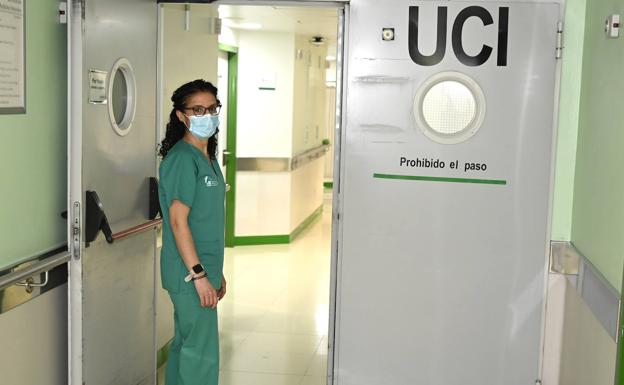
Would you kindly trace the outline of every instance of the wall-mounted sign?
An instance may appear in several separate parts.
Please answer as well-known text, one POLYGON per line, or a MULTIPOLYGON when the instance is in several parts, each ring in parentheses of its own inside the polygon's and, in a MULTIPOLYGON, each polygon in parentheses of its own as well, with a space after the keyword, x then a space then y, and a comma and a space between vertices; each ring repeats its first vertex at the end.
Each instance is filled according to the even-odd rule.
POLYGON ((94 70, 89 70, 89 97, 88 102, 92 104, 107 104, 107 92, 106 88, 107 72, 94 70))
POLYGON ((24 27, 24 4, 23 0, 0 0, 0 113, 7 114, 14 114, 25 113, 25 88, 24 27))

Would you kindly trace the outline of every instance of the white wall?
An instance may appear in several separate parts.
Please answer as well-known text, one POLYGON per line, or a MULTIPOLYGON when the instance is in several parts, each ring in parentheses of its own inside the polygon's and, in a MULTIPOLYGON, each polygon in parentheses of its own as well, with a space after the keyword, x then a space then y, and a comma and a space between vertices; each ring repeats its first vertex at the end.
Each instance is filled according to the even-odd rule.
POLYGON ((297 35, 295 49, 294 93, 293 106, 293 132, 292 155, 297 155, 320 145, 325 134, 326 128, 326 118, 327 114, 325 101, 326 97, 325 90, 327 45, 314 46, 308 41, 312 37, 297 35))
POLYGON ((322 185, 325 163, 324 158, 319 158, 295 170, 291 174, 291 196, 290 229, 291 233, 317 209, 323 204, 323 185, 322 185))
POLYGON ((237 154, 238 158, 255 157, 290 157, 292 153, 292 129, 293 113, 292 109, 293 93, 294 62, 293 58, 295 41, 293 34, 255 31, 241 31, 239 35, 238 119, 237 124, 237 154), (263 76, 275 77, 275 90, 258 90, 261 85, 260 80, 263 76))
MULTIPOLYGON (((165 125, 172 108, 171 96, 176 89, 183 84, 193 80, 201 78, 217 85, 217 58, 218 36, 210 33, 208 26, 210 18, 218 16, 217 8, 203 5, 191 5, 191 12, 190 31, 185 31, 185 5, 164 5, 164 17, 163 36, 164 40, 163 53, 163 77, 164 83, 163 108, 164 121, 165 125)), ((163 134, 165 128, 161 127, 163 134)))
MULTIPOLYGON (((327 52, 326 46, 316 47, 309 43, 310 38, 293 34, 256 31, 240 31, 238 35, 239 59, 237 151, 238 158, 290 158, 321 144, 326 132, 327 112, 325 82, 325 59, 327 52), (275 78, 275 91, 259 90, 261 77, 275 78)), ((295 229, 322 204, 322 187, 324 167, 324 160, 320 159, 292 172, 275 172, 239 171, 237 175, 235 236, 247 236, 288 235, 295 229)))

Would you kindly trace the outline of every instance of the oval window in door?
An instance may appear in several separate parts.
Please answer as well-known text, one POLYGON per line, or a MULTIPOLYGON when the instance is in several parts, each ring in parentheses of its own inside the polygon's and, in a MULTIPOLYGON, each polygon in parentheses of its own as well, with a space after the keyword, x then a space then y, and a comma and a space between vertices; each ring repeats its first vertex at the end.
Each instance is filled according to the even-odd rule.
POLYGON ((116 133, 121 136, 127 135, 131 129, 135 114, 136 108, 136 82, 133 69, 129 61, 124 58, 120 58, 114 65, 112 69, 108 87, 108 102, 109 118, 112 126, 116 133))

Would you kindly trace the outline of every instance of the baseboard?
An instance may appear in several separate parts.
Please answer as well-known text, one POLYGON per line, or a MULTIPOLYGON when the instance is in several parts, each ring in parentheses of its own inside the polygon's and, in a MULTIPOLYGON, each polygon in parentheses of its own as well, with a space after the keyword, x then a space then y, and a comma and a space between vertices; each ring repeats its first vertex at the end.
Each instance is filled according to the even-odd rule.
POLYGON ((259 245, 282 244, 288 244, 292 242, 322 215, 323 207, 322 204, 296 228, 289 234, 281 235, 248 236, 234 236, 234 246, 250 246, 259 245))

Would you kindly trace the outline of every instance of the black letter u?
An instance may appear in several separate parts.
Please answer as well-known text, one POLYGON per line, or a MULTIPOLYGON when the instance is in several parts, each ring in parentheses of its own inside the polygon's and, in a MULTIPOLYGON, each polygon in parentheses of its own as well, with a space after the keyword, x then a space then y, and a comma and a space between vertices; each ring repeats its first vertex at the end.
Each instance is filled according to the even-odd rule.
POLYGON ((427 56, 421 54, 418 43, 419 39, 419 6, 409 6, 409 29, 408 34, 409 52, 412 60, 417 64, 425 66, 433 66, 438 64, 443 60, 446 51, 447 33, 447 16, 448 14, 447 7, 439 7, 438 10, 437 33, 437 44, 436 49, 433 55, 427 56))

